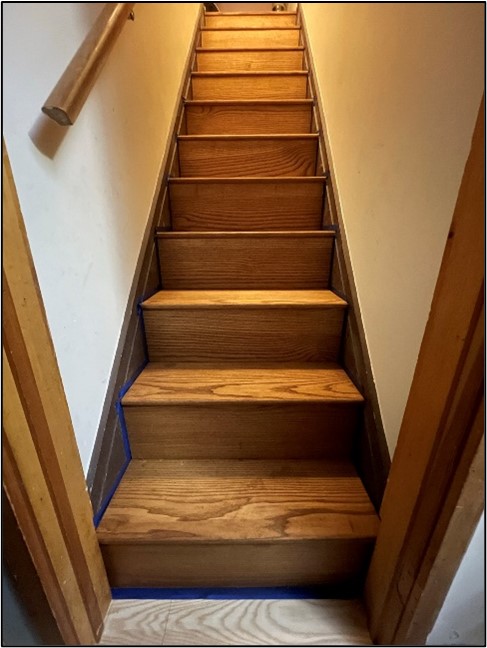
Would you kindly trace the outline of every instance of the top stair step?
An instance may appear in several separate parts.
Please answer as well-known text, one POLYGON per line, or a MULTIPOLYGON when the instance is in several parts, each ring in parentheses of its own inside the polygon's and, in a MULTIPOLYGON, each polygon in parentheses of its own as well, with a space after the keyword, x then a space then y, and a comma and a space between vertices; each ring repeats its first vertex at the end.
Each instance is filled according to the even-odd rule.
POLYGON ((259 47, 295 47, 300 45, 300 27, 292 27, 232 29, 233 28, 216 29, 204 27, 201 30, 201 40, 200 45, 204 48, 228 48, 226 49, 246 47, 252 48, 259 47))
POLYGON ((256 27, 297 26, 297 16, 296 12, 268 12, 264 13, 240 12, 238 13, 205 13, 204 23, 206 27, 217 28, 239 27, 242 28, 256 27))

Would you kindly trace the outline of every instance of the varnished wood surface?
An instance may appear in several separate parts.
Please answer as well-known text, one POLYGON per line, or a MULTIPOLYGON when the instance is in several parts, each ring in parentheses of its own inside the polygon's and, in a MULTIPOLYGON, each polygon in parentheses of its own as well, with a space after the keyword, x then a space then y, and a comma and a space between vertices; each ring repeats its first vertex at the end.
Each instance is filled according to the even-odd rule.
POLYGON ((197 50, 195 71, 224 71, 228 72, 245 71, 288 71, 303 70, 304 59, 303 48, 294 48, 254 49, 230 50, 213 48, 209 49, 200 48, 197 50))
POLYGON ((236 29, 226 28, 222 29, 212 28, 202 28, 201 33, 201 46, 205 48, 229 48, 254 47, 295 46, 299 46, 300 31, 299 27, 283 27, 279 28, 258 28, 236 29))
POLYGON ((101 547, 112 587, 248 587, 322 585, 353 586, 358 596, 364 572, 370 556, 373 540, 360 538, 352 539, 296 540, 260 542, 197 543, 189 543, 182 537, 179 542, 148 544, 135 543, 125 544, 106 544, 101 547))
POLYGON ((306 135, 226 135, 208 136, 183 135, 178 138, 179 167, 180 175, 187 177, 216 176, 223 177, 282 176, 315 176, 318 144, 318 136, 313 134, 306 135))
POLYGON ((153 363, 147 365, 123 398, 123 405, 158 405, 166 403, 215 403, 256 401, 260 403, 296 401, 338 403, 360 403, 364 400, 344 371, 337 364, 311 365, 269 365, 261 367, 231 366, 168 365, 153 363))
POLYGON ((81 45, 66 68, 64 72, 42 107, 42 111, 52 119, 61 125, 66 126, 74 124, 79 113, 106 61, 132 10, 134 3, 109 3, 104 7, 81 45))
POLYGON ((324 179, 295 178, 271 179, 180 179, 174 178, 169 181, 173 229, 177 231, 202 231, 296 230, 316 230, 321 228, 321 213, 324 185, 324 179))
POLYGON ((351 453, 362 397, 338 365, 273 365, 250 367, 246 365, 201 366, 193 364, 185 365, 149 364, 123 398, 124 413, 134 458, 220 458, 224 459, 323 458, 348 457, 351 453))
POLYGON ((177 542, 184 538, 185 542, 278 541, 309 539, 373 539, 377 531, 377 517, 358 477, 350 463, 303 461, 132 461, 125 474, 97 531, 101 544, 123 544, 136 541, 146 545, 156 542, 177 542))
POLYGON ((308 599, 266 600, 132 600, 113 600, 108 615, 101 645, 120 645, 217 646, 289 645, 300 646, 354 645, 359 646, 372 645, 367 630, 366 617, 361 603, 357 600, 308 599))
POLYGON ((311 131, 312 102, 307 99, 300 102, 286 101, 213 101, 186 101, 184 131, 187 134, 236 134, 307 133, 311 131))
POLYGON ((282 26, 280 27, 296 26, 297 22, 297 16, 296 12, 284 12, 254 13, 246 13, 242 12, 236 13, 206 13, 204 20, 205 27, 210 28, 246 28, 273 27, 282 26))
POLYGON ((346 302, 330 290, 276 290, 270 291, 250 290, 246 291, 220 290, 179 290, 163 290, 156 293, 142 303, 143 310, 149 311, 190 309, 192 310, 200 308, 207 310, 222 309, 226 311, 230 309, 256 309, 260 310, 281 309, 291 307, 305 309, 343 309, 347 306, 346 302))
POLYGON ((268 233, 245 232, 195 233, 168 232, 158 234, 158 240, 162 287, 169 290, 188 289, 234 289, 238 290, 267 289, 312 289, 328 287, 334 238, 333 233, 327 232, 268 233))
POLYGON ((216 400, 209 402, 161 402, 159 406, 139 404, 125 407, 124 414, 134 459, 321 459, 350 458, 356 438, 360 404, 346 401, 328 402, 318 402, 294 399, 262 402, 250 399, 246 401, 216 400))
POLYGON ((236 73, 194 72, 192 76, 191 86, 192 90, 191 99, 222 100, 238 100, 247 99, 274 100, 279 99, 298 100, 307 98, 307 72, 244 72, 236 73))
POLYGON ((303 308, 289 305, 277 308, 190 308, 149 309, 144 312, 144 319, 150 361, 223 362, 246 361, 251 362, 313 362, 336 361, 339 355, 340 343, 344 314, 344 307, 322 308, 303 308))

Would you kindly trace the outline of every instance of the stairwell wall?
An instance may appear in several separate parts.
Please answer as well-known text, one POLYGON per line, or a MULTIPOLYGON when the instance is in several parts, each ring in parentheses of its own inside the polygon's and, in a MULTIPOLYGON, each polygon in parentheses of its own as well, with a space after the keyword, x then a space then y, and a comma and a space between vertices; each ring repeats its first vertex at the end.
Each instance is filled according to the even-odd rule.
POLYGON ((132 283, 159 177, 162 162, 200 7, 199 3, 136 3, 134 22, 127 22, 74 127, 59 127, 40 113, 41 106, 93 23, 106 3, 6 3, 3 8, 4 64, 4 135, 14 174, 27 231, 84 469, 88 469, 132 283))
POLYGON ((301 3, 324 113, 338 195, 371 362, 389 450, 393 454, 431 302, 482 95, 484 78, 484 6, 479 3, 301 3))

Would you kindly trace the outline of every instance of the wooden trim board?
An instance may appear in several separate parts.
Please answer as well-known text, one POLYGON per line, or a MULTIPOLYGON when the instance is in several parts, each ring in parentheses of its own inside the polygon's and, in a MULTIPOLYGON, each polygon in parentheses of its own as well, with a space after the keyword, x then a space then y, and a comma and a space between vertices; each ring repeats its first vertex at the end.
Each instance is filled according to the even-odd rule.
POLYGON ((322 159, 318 164, 317 175, 320 171, 320 165, 327 178, 325 193, 324 227, 332 227, 336 232, 334 259, 331 282, 332 289, 345 298, 349 306, 346 321, 342 351, 342 363, 354 382, 366 398, 363 414, 363 421, 359 435, 360 443, 356 458, 356 465, 370 497, 378 511, 382 499, 390 466, 390 461, 372 369, 360 311, 340 205, 336 199, 337 187, 327 129, 320 97, 315 83, 315 70, 309 45, 305 22, 299 6, 298 11, 298 23, 302 28, 302 40, 305 47, 305 65, 309 71, 309 90, 314 101, 314 127, 320 134, 320 148, 322 159))
MULTIPOLYGON (((432 586, 433 567, 438 568, 438 556, 448 555, 447 569, 452 573, 462 554, 462 547, 454 544, 448 529, 454 520, 483 434, 484 350, 484 243, 485 237, 484 104, 482 100, 468 160, 465 169, 425 332, 381 510, 382 522, 366 585, 366 602, 369 609, 371 636, 379 644, 421 644, 425 641, 446 594, 447 582, 438 588, 432 586)), ((483 504, 483 488, 472 493, 463 507, 472 511, 462 519, 464 538, 472 535, 483 504)))
POLYGON ((146 362, 145 342, 141 320, 137 313, 137 304, 143 297, 147 297, 160 288, 159 268, 155 238, 155 233, 158 228, 167 229, 171 226, 168 205, 167 180, 172 171, 176 155, 176 136, 183 118, 184 104, 182 97, 187 91, 195 56, 194 52, 203 18, 203 6, 195 24, 195 29, 176 105, 165 155, 161 163, 161 168, 150 213, 142 242, 113 365, 87 478, 94 510, 98 511, 103 502, 108 497, 116 479, 125 462, 125 455, 120 422, 115 408, 120 389, 146 362))
POLYGON ((100 637, 111 597, 105 570, 92 521, 92 512, 75 437, 38 284, 6 149, 3 144, 3 239, 5 244, 2 268, 3 325, 3 481, 5 491, 27 545, 61 635, 67 644, 95 644, 100 637))

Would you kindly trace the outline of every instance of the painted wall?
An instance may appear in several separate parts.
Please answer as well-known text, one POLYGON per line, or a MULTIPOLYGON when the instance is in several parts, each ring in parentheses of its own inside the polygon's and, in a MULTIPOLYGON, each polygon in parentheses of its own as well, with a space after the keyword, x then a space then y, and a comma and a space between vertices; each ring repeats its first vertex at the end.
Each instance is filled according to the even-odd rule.
POLYGON ((199 3, 136 3, 135 22, 128 21, 74 127, 62 128, 41 115, 40 108, 105 3, 6 3, 3 8, 4 86, 4 133, 70 410, 85 472, 89 463, 143 234, 149 213, 199 9, 199 3))
POLYGON ((453 581, 436 622, 427 640, 427 645, 448 646, 485 646, 485 591, 484 587, 485 571, 485 519, 482 515, 453 581))
POLYGON ((393 453, 413 375, 447 236, 482 94, 484 74, 483 7, 481 3, 442 3, 302 3, 323 104, 344 224, 389 450, 393 453))

